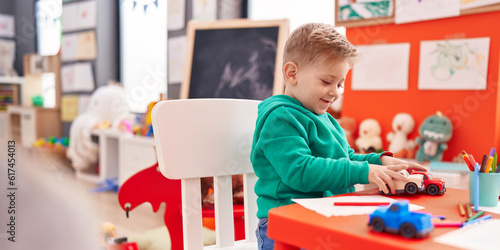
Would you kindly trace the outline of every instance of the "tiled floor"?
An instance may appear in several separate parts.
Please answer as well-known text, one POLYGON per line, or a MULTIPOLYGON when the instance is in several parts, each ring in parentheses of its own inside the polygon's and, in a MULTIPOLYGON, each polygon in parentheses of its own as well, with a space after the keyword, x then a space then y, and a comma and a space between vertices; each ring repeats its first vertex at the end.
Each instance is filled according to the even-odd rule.
MULTIPOLYGON (((7 240, 6 226, 9 222, 7 188, 7 170, 2 166, 0 177, 0 186, 1 190, 0 205, 0 249, 52 249, 56 250, 63 249, 87 250, 92 249, 105 249, 101 241, 99 228, 101 223, 109 221, 115 225, 119 236, 130 236, 163 226, 163 213, 166 207, 161 207, 157 213, 153 213, 150 204, 144 204, 131 212, 128 220, 125 213, 119 206, 117 194, 113 192, 106 192, 94 193, 87 191, 96 187, 95 183, 77 179, 73 170, 64 164, 35 150, 22 148, 19 144, 16 148, 16 198, 15 202, 16 230, 15 244, 7 240)), ((4 161, 5 152, 0 152, 0 159, 4 161)))

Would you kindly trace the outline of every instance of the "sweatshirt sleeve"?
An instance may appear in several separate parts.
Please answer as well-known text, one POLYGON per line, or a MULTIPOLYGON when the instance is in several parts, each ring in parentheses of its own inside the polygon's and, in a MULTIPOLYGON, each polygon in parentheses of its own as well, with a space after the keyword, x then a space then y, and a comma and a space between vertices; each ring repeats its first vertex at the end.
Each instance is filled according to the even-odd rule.
POLYGON ((365 161, 369 163, 369 164, 373 164, 382 165, 381 161, 381 157, 383 153, 379 153, 359 154, 355 154, 354 150, 351 148, 349 148, 349 158, 354 161, 365 161))
POLYGON ((368 163, 363 161, 354 161, 347 157, 338 159, 316 157, 312 155, 308 143, 307 123, 301 122, 294 116, 284 109, 276 109, 268 118, 264 124, 259 139, 258 145, 277 173, 285 184, 292 188, 302 192, 321 191, 332 190, 346 188, 358 183, 368 183, 368 163))

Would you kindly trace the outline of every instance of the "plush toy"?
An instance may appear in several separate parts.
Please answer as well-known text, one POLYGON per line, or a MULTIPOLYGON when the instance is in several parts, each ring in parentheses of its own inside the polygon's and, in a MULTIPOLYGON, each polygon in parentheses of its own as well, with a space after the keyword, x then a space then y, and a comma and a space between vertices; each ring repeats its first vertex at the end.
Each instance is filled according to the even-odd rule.
POLYGON ((407 140, 408 135, 413 131, 415 126, 415 122, 413 118, 410 114, 406 113, 398 113, 393 119, 392 124, 392 128, 395 132, 389 132, 386 137, 390 144, 387 150, 393 153, 395 157, 402 158, 414 158, 414 150, 416 147, 416 142, 413 140, 407 140))
POLYGON ((358 151, 358 150, 355 143, 355 136, 357 132, 358 127, 355 119, 351 117, 344 117, 346 116, 339 118, 337 121, 339 124, 343 129, 346 136, 346 138, 350 146, 353 150, 358 151))
POLYGON ((355 143, 360 153, 365 153, 378 152, 382 150, 381 129, 381 127, 378 122, 374 119, 365 119, 360 123, 359 130, 359 136, 356 140, 355 143))
POLYGON ((121 86, 115 85, 106 85, 98 88, 91 96, 89 101, 89 105, 86 112, 78 115, 71 125, 70 130, 70 137, 69 146, 67 150, 67 158, 71 160, 72 167, 79 171, 85 170, 96 165, 98 158, 98 146, 91 138, 93 129, 104 123, 109 122, 112 128, 117 128, 120 122, 126 118, 129 114, 129 107, 126 101, 126 92, 121 86))
POLYGON ((419 133, 421 137, 417 138, 417 142, 420 146, 420 147, 416 155, 416 160, 421 162, 428 161, 441 161, 442 159, 443 153, 448 147, 446 143, 451 139, 453 130, 453 126, 450 119, 438 111, 435 115, 428 116, 420 126, 419 129, 419 133))

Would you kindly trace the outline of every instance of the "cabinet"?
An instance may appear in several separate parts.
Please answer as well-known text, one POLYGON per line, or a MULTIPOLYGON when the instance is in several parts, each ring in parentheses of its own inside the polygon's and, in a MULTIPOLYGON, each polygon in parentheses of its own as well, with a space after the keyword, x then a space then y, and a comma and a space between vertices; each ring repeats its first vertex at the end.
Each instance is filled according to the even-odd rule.
POLYGON ((77 177, 88 181, 97 182, 101 182, 107 179, 118 178, 118 183, 120 186, 130 177, 136 173, 152 165, 157 162, 156 154, 154 148, 154 139, 150 137, 141 137, 128 134, 122 133, 110 129, 106 130, 95 130, 92 134, 98 137, 99 147, 99 173, 77 172, 77 177))
POLYGON ((7 105, 13 104, 15 105, 20 103, 20 97, 19 99, 20 92, 20 88, 22 88, 23 82, 23 78, 21 77, 8 77, 0 76, 0 111, 4 111, 7 109, 7 105))
POLYGON ((21 98, 22 101, 16 99, 15 105, 11 105, 7 106, 8 120, 8 128, 11 138, 15 139, 21 142, 20 144, 26 147, 30 147, 37 139, 54 136, 59 138, 62 134, 62 124, 60 118, 60 59, 58 55, 50 56, 42 56, 35 54, 26 54, 23 58, 24 77, 17 85, 22 85, 21 98), (33 107, 31 99, 33 95, 40 95, 44 97, 44 107, 33 107))
POLYGON ((44 108, 53 108, 57 109, 60 107, 61 79, 61 61, 59 55, 43 56, 36 54, 26 54, 23 58, 24 77, 23 102, 22 100, 24 106, 33 106, 32 103, 31 98, 36 95, 42 96, 44 99, 44 108))
POLYGON ((120 186, 129 178, 136 173, 146 168, 151 166, 157 162, 156 153, 154 149, 154 139, 150 137, 139 137, 128 134, 124 136, 120 137, 119 144, 119 165, 118 180, 120 186))
POLYGON ((53 109, 19 106, 12 105, 7 107, 7 112, 9 119, 8 126, 11 138, 21 142, 22 146, 29 147, 39 138, 52 136, 59 137, 61 136, 61 124, 59 118, 60 113, 58 109, 53 109))

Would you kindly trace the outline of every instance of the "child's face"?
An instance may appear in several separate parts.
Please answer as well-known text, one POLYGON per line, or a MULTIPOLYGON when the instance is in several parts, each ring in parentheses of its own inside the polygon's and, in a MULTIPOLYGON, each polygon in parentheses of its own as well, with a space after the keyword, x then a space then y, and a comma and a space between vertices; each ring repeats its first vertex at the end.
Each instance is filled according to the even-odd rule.
POLYGON ((350 68, 349 63, 345 61, 339 62, 318 62, 302 68, 298 68, 297 71, 296 78, 289 80, 289 84, 285 93, 295 98, 307 109, 316 114, 321 115, 325 113, 330 105, 340 97, 339 89, 342 88, 347 74, 350 68))

